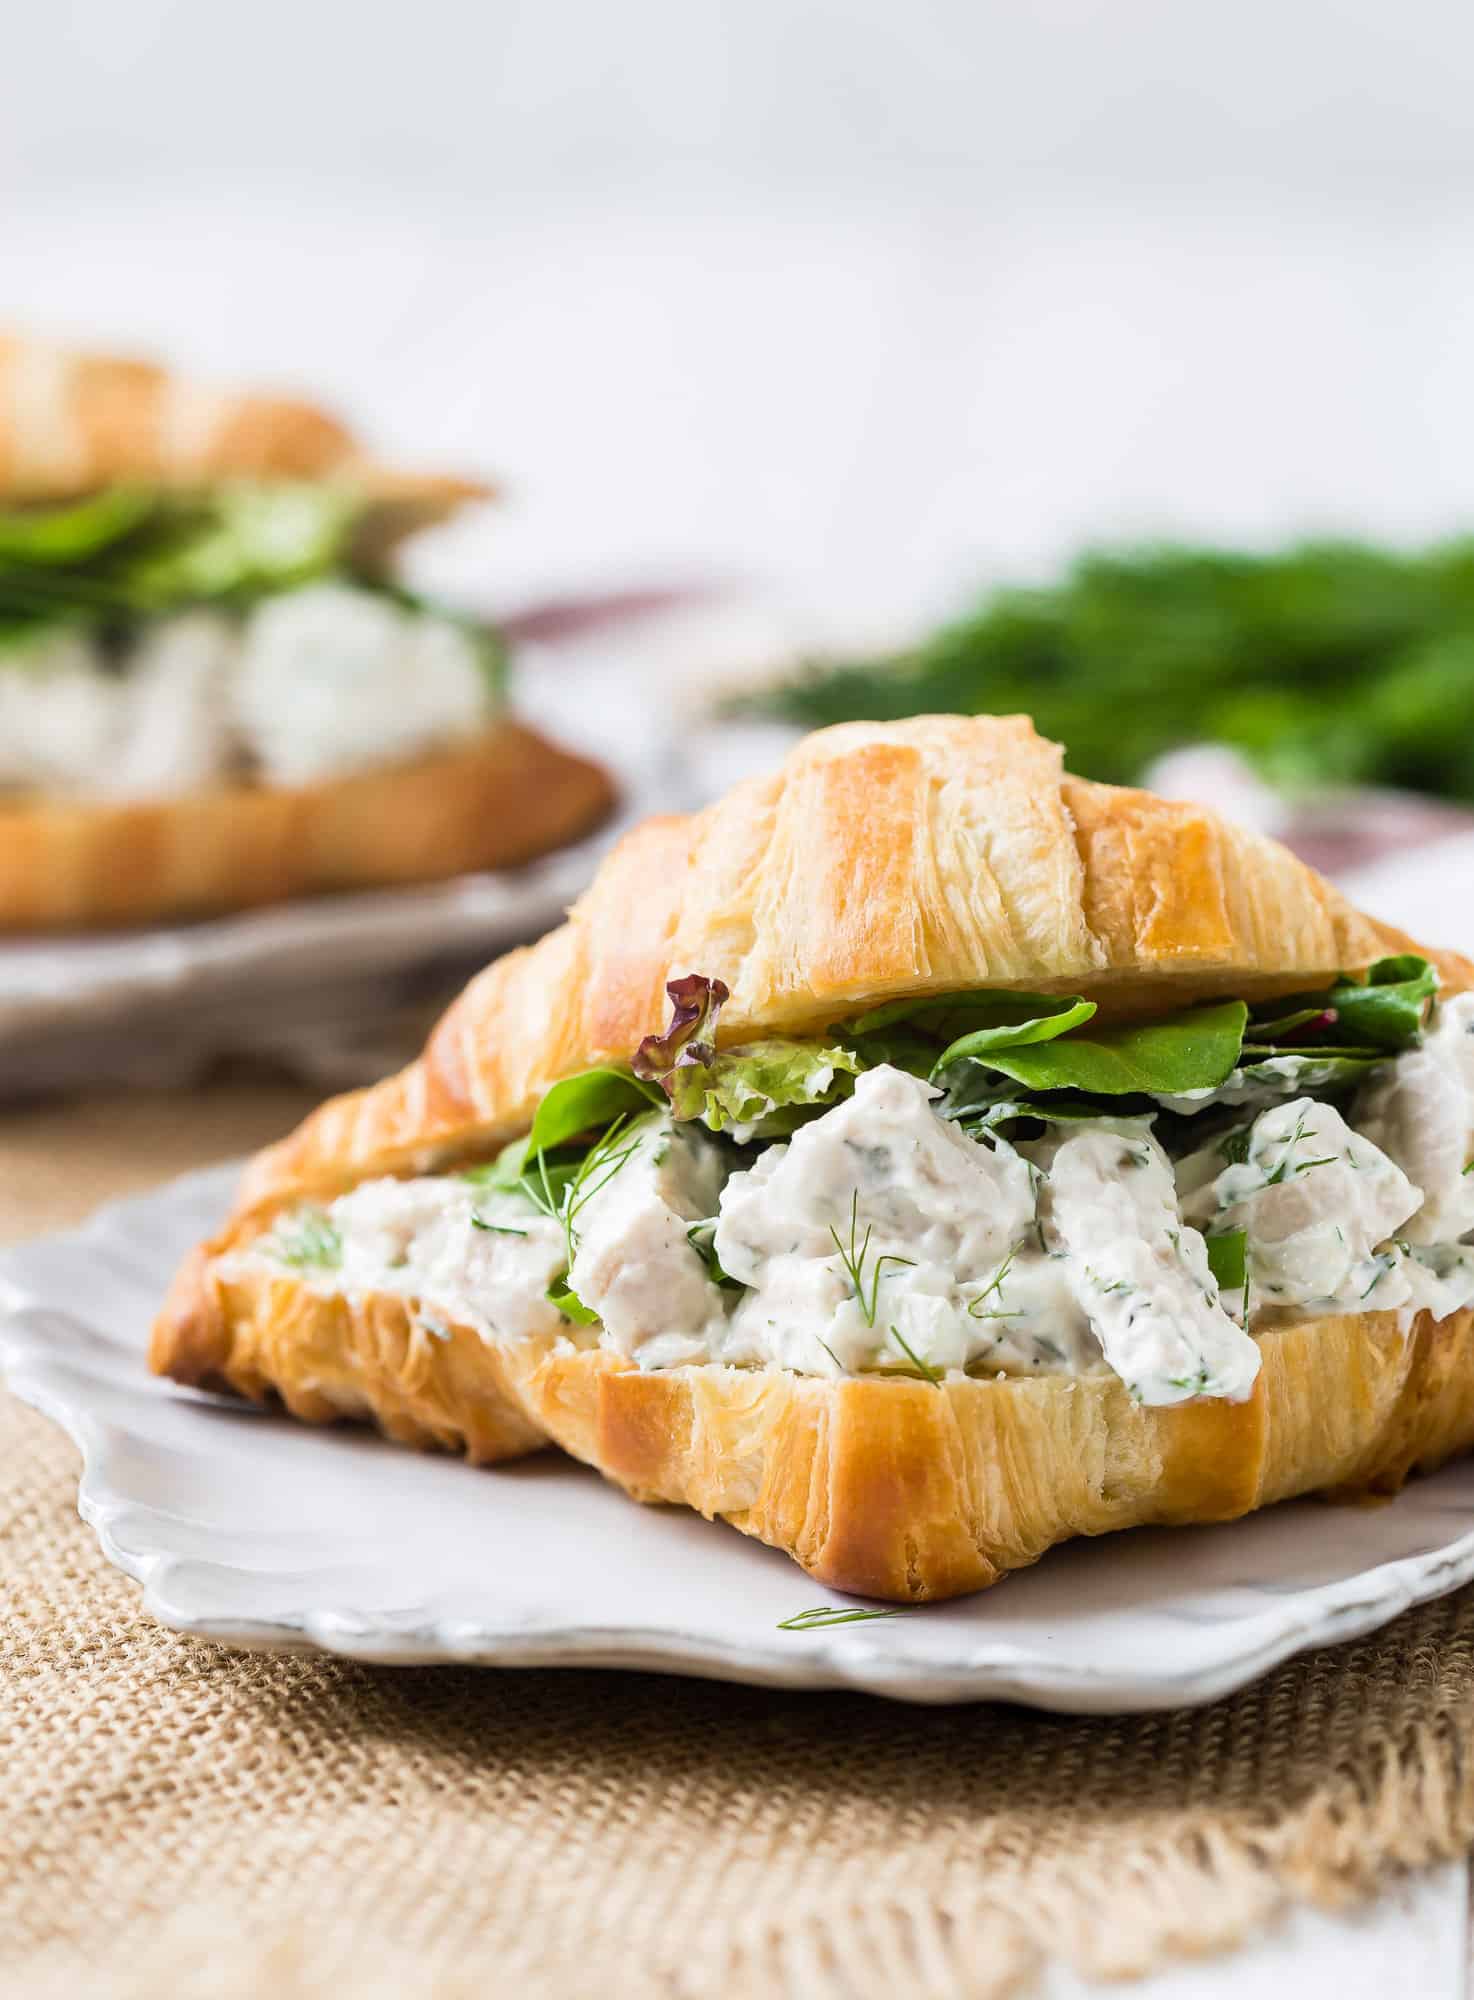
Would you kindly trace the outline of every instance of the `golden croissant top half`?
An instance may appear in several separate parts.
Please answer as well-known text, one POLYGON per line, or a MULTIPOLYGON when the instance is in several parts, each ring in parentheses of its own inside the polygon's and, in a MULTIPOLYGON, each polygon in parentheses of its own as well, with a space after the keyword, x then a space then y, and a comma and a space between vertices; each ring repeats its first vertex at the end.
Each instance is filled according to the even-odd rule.
POLYGON ((80 350, 25 334, 0 334, 0 500, 25 503, 60 502, 119 485, 200 489, 222 481, 335 483, 362 496, 371 514, 366 527, 378 552, 473 500, 489 497, 493 489, 480 479, 396 469, 379 462, 335 415, 302 399, 222 388, 146 359, 80 350))

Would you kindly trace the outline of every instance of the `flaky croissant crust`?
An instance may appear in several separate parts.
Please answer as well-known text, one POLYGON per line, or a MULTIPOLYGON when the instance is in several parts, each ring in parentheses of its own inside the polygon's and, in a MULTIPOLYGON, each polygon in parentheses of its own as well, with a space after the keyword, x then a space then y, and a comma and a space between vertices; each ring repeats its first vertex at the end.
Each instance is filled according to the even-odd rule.
POLYGON ((362 495, 367 507, 363 554, 379 558, 394 543, 492 491, 480 480, 394 469, 377 462, 337 418, 307 401, 220 389, 147 360, 81 351, 23 335, 0 334, 0 497, 13 501, 60 501, 118 483, 190 488, 229 479, 336 483, 362 495))
MULTIPOLYGON (((818 1031, 839 1016, 888 999, 979 986, 1085 992, 1109 1012, 1167 1010, 1200 995, 1290 992, 1366 966, 1407 941, 1363 916, 1291 853, 1200 808, 1064 776, 1060 748, 1038 736, 1028 718, 940 717, 884 725, 846 724, 808 736, 773 775, 748 781, 697 815, 650 819, 620 842, 562 928, 479 974, 438 1025, 421 1057, 393 1079, 331 1102, 253 1164, 242 1189, 241 1214, 304 1196, 330 1196, 367 1177, 468 1157, 519 1134, 550 1084, 597 1062, 627 1060, 643 1037, 664 1024, 666 981, 689 970, 724 979, 731 992, 719 1033, 727 1045, 765 1034, 818 1031)), ((1439 961, 1447 985, 1462 988, 1474 969, 1450 956, 1439 961)))
POLYGON ((464 743, 408 761, 289 788, 237 784, 175 798, 139 801, 41 799, 0 806, 0 933, 77 930, 176 920, 256 907, 304 895, 443 880, 473 870, 517 866, 566 843, 595 826, 613 805, 613 784, 601 768, 512 721, 500 721, 464 743))
MULTIPOLYGON (((1381 1488, 1474 1443, 1474 1314, 1418 1321, 1405 1339, 1390 1314, 1344 1316, 1271 1328, 1261 1338, 1264 1366, 1251 1398, 1143 1410, 1113 1376, 987 1380, 834 1379, 709 1365, 643 1373, 606 1351, 567 1340, 492 1346, 461 1326, 448 1343, 428 1341, 404 1299, 338 1296, 235 1255, 285 1203, 335 1195, 371 1175, 421 1171, 480 1154, 524 1129, 548 1085, 599 1060, 624 1060, 663 1019, 666 980, 695 969, 728 983, 721 1040, 809 1030, 880 1000, 981 986, 1080 991, 1114 1012, 1173 1008, 1194 997, 1283 993, 1358 971, 1409 941, 1364 917, 1289 852, 1199 809, 1064 776, 1061 753, 1022 718, 930 717, 892 725, 849 724, 806 738, 773 776, 748 782, 697 816, 653 820, 622 841, 564 927, 480 974, 440 1023, 418 1062, 376 1087, 333 1100, 250 1166, 230 1225, 186 1264, 155 1330, 152 1365, 178 1379, 279 1396, 301 1417, 369 1416, 392 1435, 493 1459, 555 1442, 642 1498, 683 1502, 786 1550, 826 1584, 886 1598, 938 1598, 984 1587, 1066 1537, 1144 1523, 1225 1519, 1294 1493, 1344 1486, 1381 1488)), ((1446 990, 1474 985, 1474 967, 1448 954, 1438 960, 1446 990)))

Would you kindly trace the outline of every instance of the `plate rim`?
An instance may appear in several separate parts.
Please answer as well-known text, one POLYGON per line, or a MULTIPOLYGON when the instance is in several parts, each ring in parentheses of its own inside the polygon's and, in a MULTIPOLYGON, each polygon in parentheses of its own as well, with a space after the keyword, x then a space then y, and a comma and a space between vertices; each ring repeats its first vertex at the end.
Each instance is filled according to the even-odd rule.
MULTIPOLYGON (((168 1592, 172 1572, 189 1566, 229 1575, 235 1567, 170 1547, 161 1529, 137 1536, 138 1521, 158 1518, 107 1480, 106 1465, 129 1430, 89 1405, 85 1389, 69 1389, 48 1363, 59 1327, 89 1335, 88 1325, 54 1300, 38 1296, 14 1268, 39 1247, 94 1257, 132 1218, 170 1206, 216 1207, 243 1163, 231 1160, 103 1205, 78 1225, 0 1251, 0 1376, 12 1394, 65 1431, 82 1455, 77 1504, 107 1560, 141 1586, 145 1607, 160 1623, 189 1637, 254 1651, 322 1653, 378 1665, 604 1668, 667 1673, 801 1691, 857 1691, 922 1705, 997 1700, 1060 1713, 1136 1713, 1205 1705, 1236 1692, 1300 1653, 1361 1638, 1404 1612, 1474 1580, 1474 1505, 1469 1528, 1436 1549, 1398 1556, 1306 1589, 1282 1594, 1213 1663, 1157 1675, 1018 1654, 1012 1642, 975 1641, 950 1664, 900 1659, 883 1643, 848 1627, 788 1635, 798 1644, 780 1648, 770 1639, 740 1645, 698 1631, 660 1630, 638 1623, 499 1622, 438 1615, 425 1603, 394 1613, 357 1614, 335 1606, 273 1617, 194 1610, 168 1592), (44 1314, 51 1337, 44 1342, 32 1322, 44 1314), (120 1533, 121 1522, 134 1515, 135 1535, 120 1533)), ((166 1397, 190 1394, 160 1387, 166 1397)))

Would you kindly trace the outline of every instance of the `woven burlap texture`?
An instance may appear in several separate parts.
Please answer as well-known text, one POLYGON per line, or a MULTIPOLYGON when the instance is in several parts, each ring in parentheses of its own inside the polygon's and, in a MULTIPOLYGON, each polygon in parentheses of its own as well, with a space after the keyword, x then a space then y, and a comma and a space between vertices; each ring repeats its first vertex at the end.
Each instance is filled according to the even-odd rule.
POLYGON ((251 1656, 174 1636, 144 1614, 135 1585, 108 1567, 75 1514, 75 1451, 43 1418, 0 1396, 0 1990, 14 1998, 239 2000, 239 1996, 587 1996, 995 1996, 1021 1988, 1051 1950, 1090 1972, 1122 1972, 1227 1943, 1264 1924, 1288 1898, 1334 1901, 1367 1892, 1392 1868, 1459 1852, 1474 1834, 1474 1785, 1463 1750, 1474 1724, 1474 1594, 1422 1609, 1371 1641, 1290 1664, 1255 1689, 1201 1712, 1142 1718, 1066 1720, 992 1706, 919 1711, 860 1696, 794 1695, 649 1676, 368 1668, 324 1658, 251 1656))

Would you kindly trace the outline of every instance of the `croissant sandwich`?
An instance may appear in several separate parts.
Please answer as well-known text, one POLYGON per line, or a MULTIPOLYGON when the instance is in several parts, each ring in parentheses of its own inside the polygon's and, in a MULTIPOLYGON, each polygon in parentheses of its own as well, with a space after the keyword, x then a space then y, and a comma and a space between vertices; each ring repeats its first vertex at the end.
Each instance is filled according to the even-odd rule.
POLYGON ((69 352, 40 342, 0 336, 0 932, 142 921, 243 907, 310 891, 416 881, 523 860, 575 837, 605 813, 612 797, 606 775, 508 718, 502 644, 492 629, 425 603, 388 581, 387 560, 403 537, 488 491, 476 482, 399 472, 373 461, 335 419, 303 403, 218 393, 146 363, 69 352))
POLYGON ((188 1260, 154 1332, 152 1366, 184 1382, 279 1398, 302 1419, 368 1418, 393 1437, 493 1462, 554 1443, 642 1500, 684 1503, 783 1550, 826 1585, 888 1600, 938 1599, 986 1587, 1068 1537, 1146 1524, 1221 1521, 1292 1495, 1329 1489, 1386 1492, 1474 1441, 1474 966, 1423 952, 1359 913, 1289 852, 1198 809, 1072 778, 1026 718, 936 718, 826 729, 800 743, 781 770, 692 817, 653 820, 624 840, 563 928, 480 974, 401 1075, 328 1104, 250 1166, 230 1225, 188 1260))

